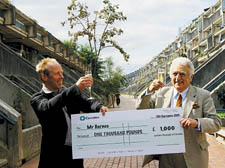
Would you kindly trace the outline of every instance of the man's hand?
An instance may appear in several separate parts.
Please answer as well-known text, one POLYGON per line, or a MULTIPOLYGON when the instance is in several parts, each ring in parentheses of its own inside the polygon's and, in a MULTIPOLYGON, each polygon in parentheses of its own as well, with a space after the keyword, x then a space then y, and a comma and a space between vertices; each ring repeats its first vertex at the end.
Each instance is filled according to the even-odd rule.
POLYGON ((93 79, 91 75, 87 76, 84 76, 79 79, 76 83, 77 87, 81 90, 85 90, 83 89, 87 88, 91 87, 93 83, 93 79))
POLYGON ((160 80, 156 79, 155 79, 149 87, 147 91, 149 93, 154 92, 152 91, 156 91, 164 86, 164 85, 160 80))
POLYGON ((106 107, 104 106, 103 106, 100 108, 100 112, 101 112, 104 117, 106 115, 104 114, 110 110, 106 107))
POLYGON ((196 128, 198 125, 198 121, 194 119, 190 118, 182 118, 180 121, 180 123, 183 128, 187 128, 191 127, 192 128, 196 128))

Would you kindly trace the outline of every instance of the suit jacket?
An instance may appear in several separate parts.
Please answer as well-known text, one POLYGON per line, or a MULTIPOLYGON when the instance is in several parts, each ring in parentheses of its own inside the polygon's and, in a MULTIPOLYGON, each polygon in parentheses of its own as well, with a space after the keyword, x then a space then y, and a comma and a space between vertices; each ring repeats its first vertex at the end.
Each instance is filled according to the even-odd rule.
MULTIPOLYGON (((208 148, 209 144, 206 138, 206 133, 210 133, 218 131, 221 127, 221 122, 220 118, 216 114, 216 110, 213 101, 209 92, 200 88, 195 87, 190 85, 187 96, 184 102, 184 112, 183 117, 186 117, 195 119, 199 118, 201 123, 201 131, 196 131, 198 130, 192 128, 184 129, 185 144, 186 152, 184 153, 184 157, 188 168, 208 168, 208 148)), ((136 106, 137 109, 160 108, 166 108, 170 107, 173 93, 173 87, 165 87, 153 95, 143 96, 143 92, 139 97, 136 106)), ((144 158, 143 166, 151 161, 153 156, 149 155, 144 158)))
MULTIPOLYGON (((41 91, 33 95, 31 100, 31 104, 37 116, 42 127, 42 140, 39 167, 48 167, 46 166, 54 167, 54 163, 56 164, 55 167, 59 167, 60 163, 65 166, 65 162, 68 156, 59 152, 64 150, 67 130, 67 124, 64 112, 62 108, 66 106, 69 118, 71 114, 79 114, 80 111, 87 112, 92 112, 99 111, 102 106, 103 105, 93 100, 88 100, 83 97, 79 88, 75 85, 68 88, 62 88, 59 94, 55 96, 51 93, 47 94, 41 91)), ((70 153, 71 159, 72 161, 72 153, 70 153)))

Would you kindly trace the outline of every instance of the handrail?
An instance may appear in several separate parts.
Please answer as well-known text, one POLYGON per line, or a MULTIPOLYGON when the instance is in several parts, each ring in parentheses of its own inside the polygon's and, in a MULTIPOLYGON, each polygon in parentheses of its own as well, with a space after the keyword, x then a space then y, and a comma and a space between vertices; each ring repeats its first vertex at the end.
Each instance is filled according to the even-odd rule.
POLYGON ((211 91, 221 83, 225 80, 225 70, 223 73, 222 71, 222 75, 221 73, 217 78, 212 80, 212 82, 210 82, 210 84, 204 87, 206 90, 211 91))
POLYGON ((216 109, 216 111, 221 112, 225 112, 225 109, 216 109))
POLYGON ((12 120, 5 114, 1 111, 0 112, 0 117, 1 117, 6 120, 12 125, 13 125, 17 124, 12 120))

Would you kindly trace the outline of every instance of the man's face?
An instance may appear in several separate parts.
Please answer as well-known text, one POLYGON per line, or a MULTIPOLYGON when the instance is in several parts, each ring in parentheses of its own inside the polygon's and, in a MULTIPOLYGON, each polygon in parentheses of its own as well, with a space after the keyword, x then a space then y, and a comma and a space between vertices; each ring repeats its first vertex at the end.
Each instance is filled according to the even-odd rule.
POLYGON ((178 92, 182 92, 189 87, 190 83, 191 83, 192 79, 193 76, 190 76, 189 71, 189 70, 188 66, 179 65, 175 65, 172 70, 172 72, 171 81, 174 87, 178 92))
POLYGON ((64 77, 63 76, 63 72, 62 67, 58 64, 54 62, 49 62, 48 65, 49 74, 47 77, 45 74, 45 86, 52 91, 55 92, 59 89, 62 88, 63 81, 64 77))

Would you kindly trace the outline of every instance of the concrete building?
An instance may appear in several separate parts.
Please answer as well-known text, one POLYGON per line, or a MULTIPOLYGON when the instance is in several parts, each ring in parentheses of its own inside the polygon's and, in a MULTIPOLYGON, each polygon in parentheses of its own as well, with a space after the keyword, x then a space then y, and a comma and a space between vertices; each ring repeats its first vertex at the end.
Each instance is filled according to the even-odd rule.
POLYGON ((41 55, 54 57, 66 64, 71 68, 75 69, 81 73, 89 67, 83 64, 79 59, 80 58, 71 51, 59 40, 55 37, 43 27, 34 20, 30 18, 20 11, 14 6, 7 2, 0 0, 0 39, 3 43, 8 45, 22 56, 27 57, 26 52, 30 51, 33 52, 37 52, 41 55))
POLYGON ((225 80, 225 76, 224 72, 225 66, 224 61, 225 63, 225 49, 225 0, 218 0, 215 4, 208 8, 204 9, 203 13, 192 20, 191 24, 184 29, 185 30, 180 30, 175 40, 171 43, 157 55, 152 58, 146 65, 138 70, 127 75, 126 76, 130 82, 129 87, 124 91, 138 95, 142 90, 146 88, 153 79, 157 78, 157 74, 159 69, 164 69, 166 78, 165 80, 165 84, 170 85, 169 72, 169 68, 171 63, 174 58, 183 56, 190 58, 193 62, 196 70, 194 79, 193 80, 193 84, 207 89, 207 87, 212 86, 210 92, 214 89, 221 83, 225 80), (217 85, 212 83, 216 81, 217 85))
POLYGON ((64 85, 68 86, 77 81, 84 72, 84 71, 89 69, 89 66, 82 63, 78 56, 66 47, 63 43, 35 21, 22 12, 20 11, 6 0, 0 0, 0 94, 0 167, 14 168, 19 166, 23 163, 40 153, 41 131, 41 127, 35 114, 30 104, 30 99, 32 94, 40 90, 42 86, 35 71, 35 66, 42 58, 49 57, 56 58, 62 65, 64 73, 64 85))

